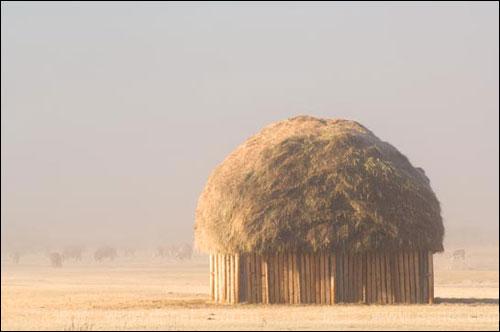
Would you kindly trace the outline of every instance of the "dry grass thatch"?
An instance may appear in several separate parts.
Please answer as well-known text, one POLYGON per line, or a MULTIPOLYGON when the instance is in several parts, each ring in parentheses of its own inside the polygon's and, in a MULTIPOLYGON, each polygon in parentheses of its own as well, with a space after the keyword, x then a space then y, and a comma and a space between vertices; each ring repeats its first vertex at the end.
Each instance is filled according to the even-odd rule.
POLYGON ((336 250, 358 252, 378 250, 423 249, 441 252, 444 232, 439 203, 423 170, 412 166, 407 158, 391 145, 382 141, 366 128, 355 121, 319 119, 307 116, 300 116, 272 124, 249 139, 235 150, 213 171, 199 199, 196 214, 195 235, 197 247, 203 251, 232 253, 255 252, 336 250))

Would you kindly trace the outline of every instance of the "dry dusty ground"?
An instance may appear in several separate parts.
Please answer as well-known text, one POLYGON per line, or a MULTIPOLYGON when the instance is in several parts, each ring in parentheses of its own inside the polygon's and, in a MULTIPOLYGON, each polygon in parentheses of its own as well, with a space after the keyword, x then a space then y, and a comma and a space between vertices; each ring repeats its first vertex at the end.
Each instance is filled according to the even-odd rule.
POLYGON ((89 330, 140 329, 176 330, 189 329, 215 330, 220 329, 257 330, 290 329, 325 330, 420 329, 465 330, 499 330, 499 276, 498 269, 451 271, 436 265, 436 282, 435 295, 441 303, 433 305, 394 305, 390 306, 358 305, 316 306, 310 305, 292 306, 272 305, 264 306, 258 305, 217 306, 208 303, 207 290, 208 277, 206 260, 198 260, 189 263, 177 264, 158 261, 147 262, 138 259, 130 261, 119 261, 97 265, 87 262, 76 264, 68 264, 61 269, 53 269, 44 261, 20 263, 17 267, 7 263, 2 264, 1 292, 1 330, 26 329, 89 330))

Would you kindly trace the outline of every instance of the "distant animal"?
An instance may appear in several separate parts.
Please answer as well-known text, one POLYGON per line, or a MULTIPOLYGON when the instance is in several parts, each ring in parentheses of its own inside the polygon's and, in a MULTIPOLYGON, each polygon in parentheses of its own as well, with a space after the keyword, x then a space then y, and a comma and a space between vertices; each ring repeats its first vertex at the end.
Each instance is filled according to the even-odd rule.
POLYGON ((134 257, 136 252, 136 249, 134 248, 130 248, 128 247, 123 249, 123 255, 126 257, 134 257))
POLYGON ((167 246, 158 246, 156 249, 156 251, 155 256, 158 257, 164 258, 171 257, 174 255, 175 250, 174 246, 170 245, 165 245, 167 246))
POLYGON ((465 260, 465 251, 464 249, 461 249, 453 251, 452 256, 453 260, 465 260))
POLYGON ((175 252, 174 257, 179 260, 188 260, 192 258, 192 248, 190 245, 186 244, 181 244, 183 245, 177 246, 175 252))
POLYGON ((83 247, 79 246, 68 246, 63 249, 62 256, 64 260, 72 259, 76 261, 81 261, 82 259, 83 247))
POLYGON ((449 265, 449 269, 454 270, 461 270, 468 269, 468 264, 466 263, 465 254, 466 254, 464 249, 460 249, 453 251, 449 257, 450 257, 449 265))
POLYGON ((108 259, 112 261, 118 256, 117 253, 116 249, 108 246, 104 246, 97 249, 94 254, 94 259, 98 262, 100 262, 104 260, 104 259, 108 259))
POLYGON ((57 252, 53 252, 49 254, 49 258, 51 263, 51 266, 55 268, 59 268, 63 266, 62 265, 63 258, 61 254, 57 252))
POLYGON ((12 253, 11 256, 12 260, 14 264, 19 264, 21 255, 20 254, 20 253, 16 251, 17 252, 12 253))

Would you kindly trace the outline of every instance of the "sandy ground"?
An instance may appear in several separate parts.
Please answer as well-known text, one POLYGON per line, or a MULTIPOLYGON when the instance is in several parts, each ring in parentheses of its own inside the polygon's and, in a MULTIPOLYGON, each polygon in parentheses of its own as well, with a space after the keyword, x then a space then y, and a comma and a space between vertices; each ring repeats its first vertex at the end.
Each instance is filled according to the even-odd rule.
POLYGON ((145 261, 141 259, 120 260, 100 265, 88 262, 66 264, 62 269, 53 269, 44 261, 26 261, 18 265, 3 262, 1 278, 1 330, 53 329, 60 330, 144 329, 171 330, 195 329, 206 330, 288 330, 292 329, 315 330, 380 330, 384 329, 403 330, 499 330, 499 269, 450 271, 445 264, 437 264, 435 294, 439 303, 434 305, 347 305, 325 306, 303 305, 292 306, 276 305, 243 305, 229 306, 213 305, 208 302, 208 265, 204 259, 197 259, 188 263, 177 263, 161 261, 145 261))

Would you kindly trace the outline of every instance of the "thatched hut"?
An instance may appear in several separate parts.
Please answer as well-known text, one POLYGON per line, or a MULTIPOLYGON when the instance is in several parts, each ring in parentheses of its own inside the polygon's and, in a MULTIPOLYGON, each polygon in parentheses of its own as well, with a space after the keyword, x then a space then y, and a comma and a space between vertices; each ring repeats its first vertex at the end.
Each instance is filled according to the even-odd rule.
POLYGON ((439 203, 423 170, 412 166, 408 159, 394 147, 378 138, 368 129, 355 121, 319 119, 304 115, 272 124, 250 138, 229 155, 212 173, 200 197, 196 212, 195 237, 197 248, 210 253, 210 291, 212 300, 218 303, 309 303, 326 304, 359 302, 364 303, 433 303, 433 271, 432 254, 443 250, 443 238, 444 232, 439 203))

